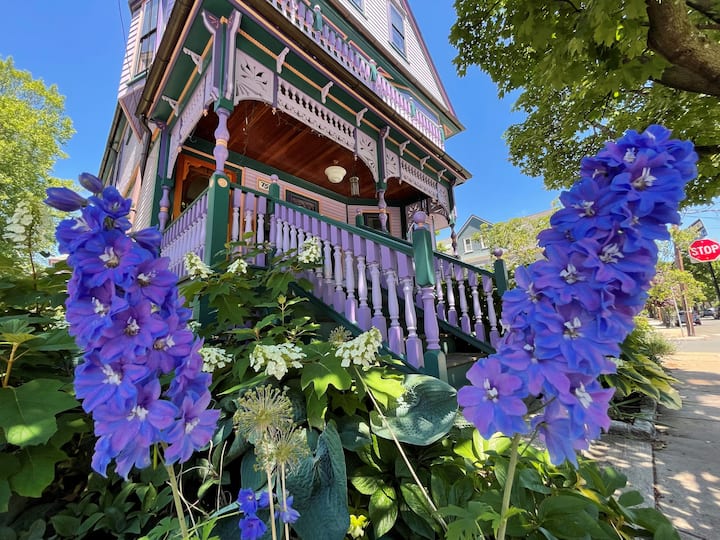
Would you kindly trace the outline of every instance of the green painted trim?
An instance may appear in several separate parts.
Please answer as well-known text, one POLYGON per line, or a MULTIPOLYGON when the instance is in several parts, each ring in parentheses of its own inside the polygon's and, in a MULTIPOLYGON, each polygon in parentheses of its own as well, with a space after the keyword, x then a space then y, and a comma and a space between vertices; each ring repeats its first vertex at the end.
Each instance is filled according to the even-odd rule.
POLYGON ((438 324, 442 332, 451 334, 456 338, 461 340, 480 351, 490 354, 494 354, 497 350, 488 343, 481 341, 470 335, 463 332, 458 328, 441 319, 438 319, 438 324))
POLYGON ((435 285, 435 277, 431 232, 425 227, 416 227, 413 233, 413 257, 415 265, 415 276, 416 284, 420 287, 427 287, 435 285))
POLYGON ((428 375, 433 376, 447 382, 448 378, 446 356, 444 352, 440 350, 429 350, 424 352, 424 365, 423 372, 428 375))
POLYGON ((508 281, 507 270, 504 259, 496 259, 493 266, 494 266, 495 281, 497 290, 499 296, 502 296, 507 289, 508 281))
POLYGON ((223 174, 214 172, 209 181, 207 222, 206 228, 204 262, 210 266, 225 259, 224 252, 227 241, 229 222, 230 188, 229 179, 223 174))

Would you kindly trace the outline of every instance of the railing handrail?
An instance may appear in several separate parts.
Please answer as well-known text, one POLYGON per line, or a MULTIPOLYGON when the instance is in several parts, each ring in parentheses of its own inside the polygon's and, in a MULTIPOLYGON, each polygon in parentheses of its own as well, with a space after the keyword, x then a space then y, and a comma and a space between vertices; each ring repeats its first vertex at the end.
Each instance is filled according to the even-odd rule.
POLYGON ((461 260, 457 258, 450 256, 438 251, 434 251, 434 256, 445 261, 462 267, 468 270, 493 278, 495 277, 495 273, 491 271, 472 265, 461 260))
POLYGON ((201 191, 199 195, 189 204, 187 206, 178 216, 169 223, 165 227, 162 232, 168 231, 172 226, 176 223, 191 209, 202 200, 203 194, 204 196, 210 187, 206 187, 203 191, 201 191))
POLYGON ((413 255, 412 246, 392 237, 388 237, 371 229, 367 230, 324 216, 318 213, 274 197, 267 193, 263 193, 247 187, 234 183, 230 183, 230 188, 250 193, 267 198, 270 201, 326 223, 380 244, 410 256, 413 255))

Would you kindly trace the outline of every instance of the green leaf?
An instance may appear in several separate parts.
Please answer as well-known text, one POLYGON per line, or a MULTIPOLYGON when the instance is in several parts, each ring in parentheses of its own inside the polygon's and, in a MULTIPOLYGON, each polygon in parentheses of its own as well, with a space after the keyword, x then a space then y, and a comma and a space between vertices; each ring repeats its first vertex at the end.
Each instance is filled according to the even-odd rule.
POLYGON ((374 529, 375 535, 378 538, 390 531, 395 523, 398 515, 398 505, 397 494, 392 486, 385 486, 378 490, 371 496, 369 506, 369 517, 374 529))
POLYGON ((79 518, 72 516, 58 514, 49 518, 56 532, 65 537, 71 537, 75 535, 81 523, 79 518))
POLYGON ((326 393, 328 386, 332 386, 340 390, 347 390, 351 387, 352 379, 346 368, 342 367, 340 360, 332 356, 328 356, 320 362, 311 362, 304 365, 302 370, 301 381, 301 385, 304 390, 312 383, 315 392, 318 397, 326 393))
POLYGON ((36 379, 16 388, 0 388, 0 427, 4 428, 8 442, 21 447, 46 443, 57 430, 55 415, 60 412, 79 406, 77 400, 67 393, 59 390, 64 385, 61 381, 46 379, 36 379))
POLYGON ((365 385, 373 391, 373 395, 378 402, 387 408, 389 400, 393 398, 398 399, 405 391, 403 384, 403 378, 398 375, 389 373, 384 369, 374 368, 367 371, 360 373, 365 385))
POLYGON ((312 392, 307 395, 306 410, 307 418, 309 425, 321 430, 325 428, 325 414, 327 410, 328 402, 327 395, 321 394, 319 397, 316 393, 312 392))
POLYGON ((622 493, 618 499, 618 502, 622 505, 626 507, 636 506, 641 504, 645 501, 642 495, 639 491, 633 490, 622 493))
POLYGON ((29 497, 40 497, 46 487, 53 482, 55 475, 55 463, 68 458, 65 453, 51 446, 30 446, 22 449, 17 453, 21 467, 10 479, 10 485, 13 491, 21 495, 29 497))
POLYGON ((11 490, 9 482, 5 478, 0 478, 0 514, 7 512, 9 508, 8 509, 9 502, 11 495, 11 490))
POLYGON ((358 468, 350 479, 351 484, 363 495, 372 495, 384 485, 382 478, 375 470, 365 466, 365 467, 358 468))
POLYGON ((431 444, 446 435, 454 424, 458 407, 455 389, 442 380, 425 375, 411 374, 406 376, 403 383, 404 393, 396 398, 389 398, 384 423, 374 411, 370 416, 372 429, 375 434, 386 439, 392 439, 392 433, 402 442, 423 446, 431 444))

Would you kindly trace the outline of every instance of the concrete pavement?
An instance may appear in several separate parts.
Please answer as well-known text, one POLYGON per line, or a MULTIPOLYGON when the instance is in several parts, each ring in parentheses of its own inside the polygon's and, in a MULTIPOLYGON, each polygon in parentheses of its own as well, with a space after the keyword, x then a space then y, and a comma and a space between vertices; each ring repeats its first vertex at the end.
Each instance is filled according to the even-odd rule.
POLYGON ((598 460, 608 462, 628 476, 630 486, 638 490, 673 522, 684 540, 720 540, 720 320, 702 319, 703 325, 696 327, 696 337, 681 336, 679 328, 655 328, 676 346, 677 352, 665 361, 665 365, 679 381, 678 388, 683 400, 683 408, 677 412, 660 407, 657 414, 655 439, 636 438, 615 432, 608 434, 591 449, 590 454, 598 460))

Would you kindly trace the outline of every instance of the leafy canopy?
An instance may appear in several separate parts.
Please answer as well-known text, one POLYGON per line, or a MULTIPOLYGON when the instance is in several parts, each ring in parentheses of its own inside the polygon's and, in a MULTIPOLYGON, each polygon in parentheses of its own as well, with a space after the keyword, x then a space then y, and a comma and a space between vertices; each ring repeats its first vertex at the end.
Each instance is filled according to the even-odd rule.
POLYGON ((700 156, 698 178, 688 187, 686 204, 704 204, 720 193, 720 125, 714 120, 720 113, 720 7, 713 0, 605 0, 594 2, 575 0, 455 0, 457 18, 449 38, 459 51, 454 63, 462 76, 474 64, 486 71, 497 85, 500 97, 517 91, 515 109, 526 113, 525 122, 511 126, 506 133, 511 161, 529 175, 543 177, 547 188, 554 189, 567 187, 576 179, 579 160, 629 128, 641 130, 653 123, 660 123, 673 130, 673 136, 693 140, 700 156))
MULTIPOLYGON (((8 220, 13 214, 18 203, 22 200, 41 201, 45 196, 45 188, 61 183, 50 174, 56 161, 66 156, 61 149, 74 133, 71 120, 64 113, 64 98, 55 85, 46 86, 42 80, 34 79, 29 72, 16 69, 12 58, 0 59, 0 231, 5 231, 8 220)), ((0 253, 14 253, 14 247, 0 234, 0 253)))

